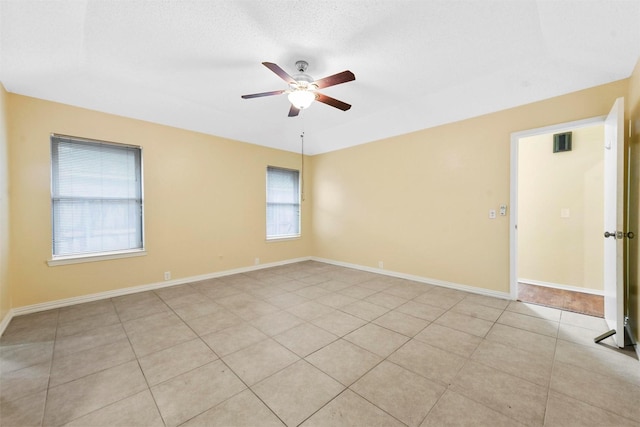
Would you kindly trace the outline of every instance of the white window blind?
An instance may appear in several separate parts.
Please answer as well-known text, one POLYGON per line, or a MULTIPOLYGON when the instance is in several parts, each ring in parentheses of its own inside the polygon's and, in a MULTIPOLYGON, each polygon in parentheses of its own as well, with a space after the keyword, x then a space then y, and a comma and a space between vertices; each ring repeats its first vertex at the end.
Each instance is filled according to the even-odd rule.
POLYGON ((52 212, 53 234, 53 255, 60 257, 80 255, 129 251, 143 248, 143 209, 141 165, 141 149, 136 147, 57 135, 52 135, 52 212))
POLYGON ((299 171, 273 167, 267 167, 267 239, 279 238, 296 237, 300 235, 300 202, 299 171))

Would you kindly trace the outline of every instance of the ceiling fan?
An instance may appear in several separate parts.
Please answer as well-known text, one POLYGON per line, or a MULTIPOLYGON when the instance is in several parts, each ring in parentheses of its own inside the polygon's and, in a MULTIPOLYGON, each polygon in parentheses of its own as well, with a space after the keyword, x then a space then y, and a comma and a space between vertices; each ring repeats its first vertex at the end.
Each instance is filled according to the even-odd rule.
POLYGON ((314 100, 326 104, 344 111, 349 110, 351 105, 336 99, 320 93, 316 90, 355 80, 355 76, 352 72, 347 70, 318 80, 315 80, 305 72, 308 66, 308 62, 300 60, 296 62, 297 75, 291 76, 275 63, 265 62, 261 63, 289 84, 289 89, 258 93, 240 96, 244 99, 248 99, 267 96, 278 95, 286 93, 291 104, 290 110, 288 116, 293 117, 297 116, 301 110, 309 107, 314 100))

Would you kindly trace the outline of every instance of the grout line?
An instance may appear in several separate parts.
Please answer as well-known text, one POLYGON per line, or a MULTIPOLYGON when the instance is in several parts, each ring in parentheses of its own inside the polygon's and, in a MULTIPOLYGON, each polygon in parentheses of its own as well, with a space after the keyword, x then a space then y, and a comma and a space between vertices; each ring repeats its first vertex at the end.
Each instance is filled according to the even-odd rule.
POLYGON ((153 401, 157 411, 160 418, 166 427, 167 423, 158 405, 155 397, 152 392, 146 375, 140 363, 138 355, 135 351, 133 345, 121 318, 116 305, 112 298, 110 298, 111 303, 118 319, 120 320, 120 324, 127 338, 129 345, 137 363, 143 377, 147 386, 147 390, 153 401))
MULTIPOLYGON (((386 411, 367 399, 356 392, 350 388, 352 386, 361 379, 367 375, 373 370, 385 361, 400 366, 396 363, 395 363, 388 359, 399 350, 415 339, 415 337, 427 328, 433 324, 436 324, 435 322, 447 313, 451 312, 463 315, 470 317, 481 319, 487 322, 491 322, 492 324, 491 328, 481 337, 478 337, 482 340, 480 342, 473 350, 468 356, 461 356, 464 360, 459 369, 455 373, 452 378, 445 387, 443 392, 439 395, 437 399, 433 405, 422 420, 423 422, 438 404, 445 394, 450 391, 455 382, 456 378, 458 378, 460 374, 468 364, 473 363, 478 363, 491 368, 496 369, 492 367, 481 362, 472 360, 473 355, 475 355, 484 341, 494 342, 490 340, 487 340, 487 335, 496 324, 500 324, 500 325, 531 333, 534 333, 541 336, 549 338, 553 338, 555 342, 554 344, 552 360, 548 383, 546 389, 547 396, 546 397, 546 402, 544 408, 543 420, 546 421, 547 417, 547 410, 549 406, 551 392, 552 388, 551 388, 553 376, 554 369, 556 368, 556 358, 558 349, 558 345, 560 342, 559 334, 558 333, 554 336, 543 334, 526 329, 506 324, 499 323, 498 320, 504 313, 508 311, 515 314, 526 316, 546 322, 553 322, 557 324, 558 328, 562 322, 562 317, 566 311, 561 310, 561 314, 560 318, 557 322, 536 316, 532 316, 522 313, 515 312, 508 310, 508 306, 501 309, 493 306, 483 304, 476 301, 467 301, 467 302, 479 305, 479 306, 486 307, 498 310, 502 310, 500 316, 497 320, 492 321, 474 316, 471 316, 465 313, 458 313, 455 309, 458 305, 467 299, 471 295, 465 295, 462 299, 458 301, 450 307, 446 309, 442 309, 441 307, 433 306, 429 304, 425 304, 443 310, 442 314, 431 321, 413 316, 411 314, 403 313, 404 314, 411 317, 428 322, 418 333, 411 336, 407 336, 387 327, 373 323, 378 319, 386 315, 391 312, 395 311, 401 306, 410 302, 414 302, 418 304, 424 304, 420 302, 415 301, 415 299, 423 295, 427 295, 431 291, 436 288, 434 287, 419 295, 414 296, 399 306, 392 308, 388 308, 383 306, 379 306, 387 310, 379 316, 378 316, 371 320, 363 319, 350 313, 342 311, 342 307, 338 308, 327 306, 336 312, 344 313, 357 318, 365 322, 364 324, 353 330, 341 336, 339 336, 334 340, 324 345, 310 354, 303 357, 298 356, 296 353, 279 343, 274 339, 272 334, 265 334, 268 338, 265 339, 270 339, 282 346, 295 355, 298 359, 292 363, 291 363, 266 377, 261 379, 251 386, 250 386, 237 374, 231 368, 223 359, 220 355, 218 355, 210 345, 203 339, 201 335, 196 332, 187 322, 179 316, 173 307, 172 307, 154 291, 153 293, 156 297, 162 301, 164 305, 168 307, 168 312, 170 312, 178 318, 180 322, 189 328, 195 335, 195 337, 190 339, 173 345, 166 348, 161 349, 148 354, 149 355, 141 356, 144 357, 153 354, 159 351, 163 351, 185 343, 197 337, 204 344, 218 359, 211 361, 182 373, 162 381, 162 382, 153 386, 156 386, 162 384, 175 378, 180 375, 190 372, 213 363, 217 360, 221 361, 224 366, 226 366, 230 373, 232 373, 245 387, 244 389, 234 394, 219 402, 207 409, 195 415, 188 419, 192 419, 220 405, 243 392, 246 390, 250 390, 253 395, 273 413, 280 421, 284 422, 266 402, 261 399, 254 391, 252 387, 268 379, 299 362, 303 360, 308 364, 321 372, 331 378, 335 380, 343 387, 344 387, 342 391, 335 396, 334 396, 327 402, 321 406, 312 413, 305 418, 302 422, 306 421, 312 417, 344 393, 348 389, 355 394, 371 404, 377 408, 395 419, 398 419, 386 411), (322 350, 335 343, 340 340, 343 340, 348 343, 363 349, 363 350, 375 355, 381 358, 381 360, 372 366, 372 367, 350 384, 346 386, 336 379, 330 375, 314 365, 310 362, 305 359, 313 354, 322 350), (365 348, 361 347, 357 344, 343 338, 363 328, 368 325, 372 325, 380 327, 384 329, 403 336, 408 339, 401 345, 385 357, 382 357, 365 348)), ((109 298, 112 306, 117 316, 120 323, 120 326, 124 331, 130 347, 134 355, 135 359, 138 364, 138 367, 143 375, 143 377, 147 386, 147 390, 151 395, 154 401, 158 413, 165 423, 164 418, 156 400, 155 397, 151 391, 151 387, 143 369, 140 363, 141 357, 136 353, 130 338, 129 334, 124 327, 124 323, 121 318, 113 298, 109 298)), ((51 382, 51 376, 53 369, 53 365, 55 357, 55 351, 57 343, 57 338, 58 329, 60 325, 61 314, 59 309, 55 309, 57 310, 56 323, 56 328, 54 336, 54 341, 53 345, 51 358, 49 366, 49 376, 45 396, 45 400, 42 411, 42 417, 41 424, 43 424, 47 406, 48 400, 48 393, 50 388, 51 382)), ((127 396, 115 402, 112 402, 97 409, 89 412, 87 414, 83 414, 78 417, 74 418, 75 419, 82 417, 105 408, 123 400, 129 398, 134 395, 140 393, 140 392, 127 396)), ((479 404, 492 410, 504 416, 517 421, 520 422, 519 420, 490 407, 481 402, 479 402, 474 399, 470 398, 463 394, 460 394, 469 400, 475 401, 479 404)), ((443 382, 429 378, 419 373, 415 372, 411 369, 405 368, 401 366, 401 368, 406 370, 421 378, 425 378, 430 381, 440 385, 444 385, 444 382, 443 382)), ((355 298, 358 300, 355 302, 360 302, 364 301, 371 296, 379 294, 384 292, 395 285, 392 285, 389 287, 381 290, 371 289, 377 291, 363 298, 355 298)), ((533 384, 538 387, 543 387, 527 379, 501 370, 497 370, 502 373, 527 382, 533 384)), ((251 295, 258 300, 268 303, 266 298, 252 294, 251 291, 245 290, 239 290, 239 292, 246 293, 251 295)), ((211 302, 216 303, 214 299, 207 296, 191 286, 191 282, 186 284, 195 292, 201 295, 208 300, 213 301, 211 302)), ((368 278, 364 280, 354 282, 349 284, 349 287, 354 286, 358 286, 365 282, 369 280, 374 280, 375 278, 368 278)), ((260 279, 251 276, 247 274, 242 273, 238 273, 238 275, 242 275, 252 280, 260 281, 260 279)), ((285 308, 277 307, 279 310, 273 313, 279 313, 279 312, 292 314, 286 310, 292 307, 285 308)), ((227 287, 233 287, 235 290, 238 283, 232 283, 230 280, 230 283, 221 283, 227 287)), ((137 320, 146 317, 158 314, 160 313, 152 313, 142 316, 138 317, 134 319, 130 319, 129 321, 137 320)), ((301 289, 312 287, 321 287, 320 285, 325 282, 314 284, 309 284, 301 289)), ((278 285, 271 283, 266 283, 264 284, 270 287, 275 287, 282 290, 278 285)), ((243 324, 253 325, 250 320, 246 320, 243 318, 241 318, 243 324)), ((316 326, 318 325, 313 324, 311 320, 301 319, 305 322, 302 324, 308 324, 316 326)), ((274 267, 283 269, 288 267, 291 268, 296 264, 286 265, 288 266, 274 267)), ((454 329, 452 330, 457 330, 448 325, 442 324, 437 324, 439 326, 454 329)), ((235 351, 241 351, 246 348, 257 343, 254 343, 242 348, 235 351)), ((425 345, 431 345, 427 342, 424 342, 420 340, 415 340, 425 345)), ((109 367, 96 372, 87 375, 91 375, 113 367, 109 367)), ((114 366, 119 366, 123 364, 131 362, 132 360, 127 361, 114 366)), ((433 347, 446 351, 450 351, 445 348, 439 347, 433 347)), ((331 274, 325 271, 321 273, 316 273, 310 274, 331 274)), ((329 291, 335 294, 340 294, 340 291, 329 291)), ((336 276, 346 279, 353 280, 345 276, 336 276)), ((296 271, 295 269, 293 270, 287 270, 289 274, 293 274, 292 271, 296 271)), ((583 400, 576 399, 581 402, 593 406, 587 402, 581 401, 583 400)), ((328 280, 340 280, 333 277, 328 280)), ((293 328, 290 328, 286 330, 278 333, 283 333, 293 328)), ((604 409, 597 407, 593 407, 603 411, 604 409)), ((72 380, 75 381, 85 377, 82 377, 72 380)), ((470 333, 466 331, 459 331, 468 334, 470 333)), ((573 344, 578 345, 582 344, 570 342, 573 344)), ((317 298, 309 300, 310 301, 315 301, 317 298)), ((302 267, 296 270, 298 271, 302 270, 302 267)), ((337 335, 332 332, 327 331, 334 335, 337 335)), ((575 399, 574 397, 568 396, 572 399, 575 399)), ((73 420, 67 420, 64 422, 68 422, 73 420)), ((229 310, 225 307, 222 307, 226 310, 229 310)), ((288 276, 282 275, 283 278, 288 276)), ((378 306, 378 304, 370 303, 375 305, 378 306)), ((274 273, 272 274, 276 275, 279 273, 274 273)), ((189 420, 185 420, 181 422, 185 422, 189 420)), ((266 269, 265 273, 269 271, 266 269)), ((291 279, 294 280, 300 280, 298 279, 291 279)), ((294 291, 290 293, 296 293, 294 291)), ((396 296, 392 294, 388 295, 396 296)), ((471 335, 475 336, 477 335, 469 334, 471 335)), ((307 277, 312 277, 310 276, 304 276, 307 277)), ((405 300, 404 296, 402 299, 405 300)), ((579 325, 575 327, 580 327, 579 325)), ((582 329, 587 329, 586 327, 582 329)), ((258 342, 265 341, 262 340, 258 342)), ((64 355, 60 357, 65 357, 64 355)), ((223 328, 222 330, 227 329, 223 328)), ((519 350, 523 349, 518 348, 519 350)), ((225 357, 230 356, 226 355, 225 357)), ((183 286, 182 284, 179 286, 183 286)), ((297 327, 297 325, 293 327, 297 327)), ((558 330, 555 331, 558 332, 558 330)))
POLYGON ((54 340, 51 352, 51 356, 49 368, 49 374, 47 382, 46 390, 45 395, 45 401, 43 407, 41 421, 41 425, 44 425, 45 418, 47 406, 48 401, 49 401, 48 397, 51 381, 51 375, 53 368, 53 364, 55 356, 55 350, 57 339, 57 331, 59 322, 60 312, 57 308, 56 325, 54 336, 54 340))
POLYGON ((549 406, 550 399, 552 387, 553 377, 556 364, 556 359, 558 347, 559 338, 556 336, 553 355, 550 374, 549 379, 549 383, 547 389, 547 397, 545 406, 544 410, 543 423, 547 421, 547 410, 549 406))
MULTIPOLYGON (((174 311, 174 312, 187 327, 192 330, 193 333, 203 342, 205 346, 211 350, 213 354, 217 356, 219 361, 236 377, 246 388, 240 391, 207 409, 195 415, 188 420, 186 420, 182 423, 184 423, 216 407, 245 391, 248 390, 259 400, 263 403, 266 408, 273 413, 276 418, 280 420, 285 426, 287 424, 273 411, 271 407, 264 402, 253 390, 245 381, 245 380, 236 373, 232 368, 223 358, 223 357, 216 352, 206 341, 202 339, 202 336, 195 331, 191 326, 174 311)), ((292 365, 298 361, 288 365, 284 368, 278 371, 279 372, 284 369, 292 365)), ((249 347, 254 344, 252 344, 242 349, 238 349, 236 352, 244 349, 249 347)), ((250 324, 249 322, 241 318, 242 322, 250 324)), ((262 342, 268 339, 273 339, 269 336, 264 340, 258 342, 262 342)), ((225 286, 234 286, 229 284, 225 284, 225 286)), ((265 379, 261 379, 257 384, 265 379)), ((229 310, 225 307, 222 307, 226 310, 229 310)), ((216 302, 212 299, 211 299, 214 303, 216 302)), ((210 333, 215 333, 215 331, 214 331, 210 333)), ((193 369, 197 369, 200 367, 195 368, 193 369)), ((172 311, 174 310, 170 307, 172 311)), ((234 352, 229 354, 236 353, 234 352)), ((292 352, 293 354, 298 355, 292 352)), ((223 330, 228 328, 224 328, 223 330)), ((282 311, 284 310, 279 309, 282 311)), ((154 399, 155 402, 155 396, 154 399)), ((229 326, 232 327, 234 326, 229 326)), ((209 362, 212 363, 214 362, 209 362)), ((204 366, 206 365, 201 365, 204 366)), ((272 374, 273 375, 276 373, 272 374)), ((174 378, 176 377, 171 377, 174 378)), ((166 421, 165 424, 166 426, 166 421)))

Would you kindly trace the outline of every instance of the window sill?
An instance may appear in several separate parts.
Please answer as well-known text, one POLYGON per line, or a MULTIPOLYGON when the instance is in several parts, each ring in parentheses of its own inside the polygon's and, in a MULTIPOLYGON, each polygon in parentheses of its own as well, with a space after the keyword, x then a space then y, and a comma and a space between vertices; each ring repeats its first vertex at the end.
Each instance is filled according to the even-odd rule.
POLYGON ((142 249, 142 250, 108 253, 101 253, 86 255, 78 255, 72 256, 56 257, 46 261, 49 267, 72 264, 94 262, 117 259, 142 256, 146 256, 146 250, 142 249))
POLYGON ((279 242, 284 241, 299 240, 301 237, 301 235, 295 235, 293 236, 271 237, 266 238, 266 242, 279 242))

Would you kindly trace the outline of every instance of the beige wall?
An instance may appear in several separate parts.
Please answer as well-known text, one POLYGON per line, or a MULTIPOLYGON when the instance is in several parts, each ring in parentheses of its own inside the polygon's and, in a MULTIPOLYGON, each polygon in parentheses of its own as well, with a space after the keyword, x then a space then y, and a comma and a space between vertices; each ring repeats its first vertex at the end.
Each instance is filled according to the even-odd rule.
POLYGON ((628 285, 630 298, 629 305, 630 326, 636 341, 640 338, 640 297, 639 293, 640 275, 640 252, 639 248, 640 244, 640 57, 629 80, 629 89, 625 109, 628 115, 631 130, 629 140, 629 146, 631 150, 630 160, 630 186, 629 223, 628 230, 635 232, 636 238, 629 241, 630 276, 628 285))
POLYGON ((532 281, 603 291, 603 244, 602 240, 603 220, 603 147, 604 127, 600 125, 572 130, 572 151, 553 154, 553 133, 521 138, 519 142, 518 185, 518 272, 520 281, 532 281), (562 217, 562 210, 567 210, 568 217, 562 217))
MULTIPOLYGON (((49 301, 162 281, 162 272, 170 270, 175 279, 252 265, 256 256, 264 263, 312 255, 339 261, 374 267, 382 260, 386 269, 501 292, 509 292, 509 237, 508 216, 489 221, 487 211, 509 201, 510 133, 607 114, 615 98, 627 95, 627 111, 640 123, 640 71, 637 66, 632 78, 500 112, 310 158, 306 161, 306 200, 303 204, 303 237, 299 240, 271 243, 264 241, 264 171, 267 164, 296 168, 300 163, 299 155, 30 98, 0 92, 3 107, 0 122, 8 128, 8 137, 0 142, 8 145, 10 171, 11 265, 9 280, 13 308, 49 301), (139 145, 144 148, 147 257, 53 267, 46 266, 51 253, 49 135, 53 132, 139 145)), ((632 290, 632 319, 638 331, 638 253, 636 245, 632 290)), ((631 220, 638 232, 638 154, 632 172, 635 216, 631 220)), ((8 308, 6 279, 2 279, 0 313, 4 317, 8 308)), ((638 151, 638 126, 633 127, 632 148, 638 151)), ((7 263, 6 251, 0 261, 7 263)))
POLYGON ((314 157, 314 254, 319 257, 373 267, 383 260, 385 269, 494 291, 509 292, 509 216, 488 219, 488 211, 509 202, 510 162, 510 134, 515 132, 607 114, 615 99, 627 94, 628 80, 617 82, 495 113, 314 157))
POLYGON ((262 264, 311 255, 310 203, 303 203, 302 239, 266 243, 265 236, 265 178, 267 164, 299 169, 301 155, 224 139, 17 95, 9 94, 8 105, 11 115, 9 130, 10 191, 12 195, 10 213, 12 234, 10 283, 13 308, 127 287, 162 282, 164 271, 171 271, 172 280, 253 265, 257 256, 262 264), (50 132, 143 146, 144 175, 146 256, 133 258, 50 267, 45 263, 51 257, 50 181, 50 132))
POLYGON ((8 95, 3 86, 0 82, 0 323, 4 318, 12 307, 11 303, 8 277, 9 259, 9 214, 8 171, 8 154, 7 131, 8 116, 7 111, 7 99, 8 95))

